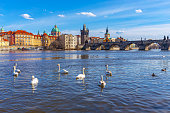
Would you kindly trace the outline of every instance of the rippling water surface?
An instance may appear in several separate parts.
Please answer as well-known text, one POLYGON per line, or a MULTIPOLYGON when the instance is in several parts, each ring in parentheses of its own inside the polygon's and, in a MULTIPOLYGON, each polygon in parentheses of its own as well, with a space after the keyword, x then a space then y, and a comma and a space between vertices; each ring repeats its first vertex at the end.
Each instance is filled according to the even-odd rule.
POLYGON ((170 112, 170 70, 169 66, 170 58, 170 51, 162 51, 156 50, 158 51, 13 51, 7 52, 1 51, 0 54, 0 112, 51 112, 115 112, 128 112, 132 113, 141 112, 155 112, 159 113, 161 112, 166 113, 170 112), (17 68, 21 69, 21 74, 17 77, 12 76, 13 67, 14 63, 18 63, 17 68), (85 80, 76 80, 76 76, 82 73, 82 67, 86 68, 85 72, 86 76, 85 80), (39 79, 38 86, 35 87, 30 84, 32 74, 39 79), (101 75, 104 75, 104 80, 107 84, 105 88, 101 89, 98 85, 101 75), (113 72, 113 76, 105 78, 105 65, 109 64, 109 70, 113 72), (57 64, 60 64, 62 69, 65 69, 69 71, 68 75, 59 74, 57 64), (167 68, 167 72, 162 72, 161 68, 167 68), (156 77, 151 76, 152 73, 156 73, 156 77))

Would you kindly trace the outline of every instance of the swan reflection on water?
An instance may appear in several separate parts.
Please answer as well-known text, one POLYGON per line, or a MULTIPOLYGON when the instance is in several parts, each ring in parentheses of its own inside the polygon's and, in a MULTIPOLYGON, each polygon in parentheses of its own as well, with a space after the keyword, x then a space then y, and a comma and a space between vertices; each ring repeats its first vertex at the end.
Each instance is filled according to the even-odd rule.
POLYGON ((36 89, 37 91, 37 88, 38 84, 32 84, 32 92, 33 94, 36 89))

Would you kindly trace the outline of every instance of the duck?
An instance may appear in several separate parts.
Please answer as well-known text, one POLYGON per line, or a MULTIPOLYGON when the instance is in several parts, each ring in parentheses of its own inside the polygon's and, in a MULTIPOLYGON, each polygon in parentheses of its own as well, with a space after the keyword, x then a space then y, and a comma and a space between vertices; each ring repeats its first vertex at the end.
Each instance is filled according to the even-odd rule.
POLYGON ((16 66, 13 66, 13 76, 19 76, 17 75, 20 73, 16 72, 16 66))
POLYGON ((38 84, 38 78, 35 78, 33 75, 32 77, 31 84, 34 85, 38 84))
POLYGON ((165 68, 160 71, 166 71, 166 68, 165 68))
POLYGON ((99 86, 102 88, 104 88, 106 84, 105 80, 104 82, 103 79, 103 75, 101 75, 101 81, 99 81, 99 86))
POLYGON ((64 74, 68 74, 68 71, 64 69, 60 70, 60 65, 61 64, 56 65, 59 66, 59 68, 58 72, 64 74))
POLYGON ((106 76, 112 76, 112 72, 108 70, 108 65, 104 65, 106 66, 106 76))
POLYGON ((156 76, 154 73, 152 75, 153 77, 156 76))
POLYGON ((77 75, 76 80, 79 79, 84 79, 85 77, 85 73, 84 72, 85 68, 83 68, 83 74, 81 74, 77 75))
MULTIPOLYGON (((19 73, 20 73, 22 72, 18 69, 14 70, 19 73)), ((17 67, 17 63, 15 63, 16 68, 17 67)))

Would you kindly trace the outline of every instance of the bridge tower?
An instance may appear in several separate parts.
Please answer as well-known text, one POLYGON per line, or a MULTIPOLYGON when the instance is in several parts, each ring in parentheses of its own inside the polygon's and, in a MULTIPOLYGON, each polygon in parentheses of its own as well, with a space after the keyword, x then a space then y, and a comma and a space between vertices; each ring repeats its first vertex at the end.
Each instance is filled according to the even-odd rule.
POLYGON ((83 26, 83 30, 80 30, 81 34, 81 44, 84 45, 86 41, 87 42, 88 42, 89 34, 89 29, 85 27, 87 26, 84 24, 83 26))

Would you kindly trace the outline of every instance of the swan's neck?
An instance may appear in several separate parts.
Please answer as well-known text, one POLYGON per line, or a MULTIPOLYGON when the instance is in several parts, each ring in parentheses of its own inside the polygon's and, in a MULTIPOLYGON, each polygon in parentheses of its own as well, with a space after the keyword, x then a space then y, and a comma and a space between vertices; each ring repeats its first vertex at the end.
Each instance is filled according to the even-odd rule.
POLYGON ((16 68, 15 66, 13 67, 14 71, 12 72, 15 72, 16 68))
POLYGON ((103 76, 101 76, 101 81, 103 81, 103 76))
POLYGON ((106 65, 106 70, 108 70, 108 65, 106 65))
POLYGON ((59 67, 59 72, 60 70, 60 65, 58 65, 59 67))
POLYGON ((84 70, 83 68, 83 75, 85 75, 84 70))

